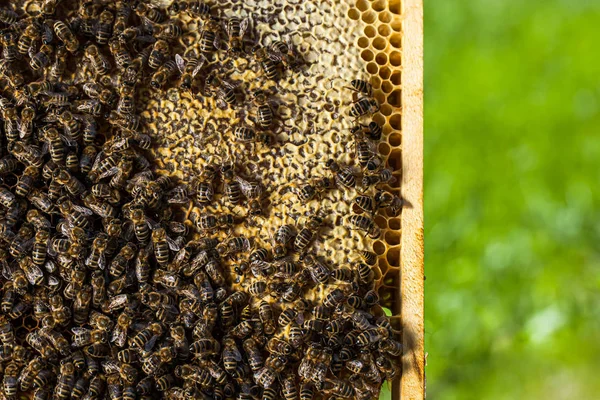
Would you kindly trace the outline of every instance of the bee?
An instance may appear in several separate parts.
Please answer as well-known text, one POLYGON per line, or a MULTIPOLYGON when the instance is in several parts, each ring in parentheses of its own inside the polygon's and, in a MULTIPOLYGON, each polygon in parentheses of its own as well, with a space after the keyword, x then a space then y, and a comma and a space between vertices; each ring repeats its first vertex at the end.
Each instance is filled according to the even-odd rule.
POLYGON ((230 238, 224 241, 217 246, 217 251, 221 256, 225 256, 237 253, 250 251, 251 243, 249 239, 243 236, 238 236, 236 237, 230 238))
POLYGON ((32 47, 29 51, 30 61, 30 66, 33 70, 37 71, 47 66, 50 62, 50 58, 54 50, 52 46, 48 45, 42 45, 37 53, 32 47))
POLYGON ((4 346, 12 348, 15 344, 15 335, 12 324, 7 320, 5 316, 0 315, 0 340, 4 346))
POLYGON ((304 227, 299 231, 294 241, 294 248, 299 252, 304 252, 312 241, 315 235, 323 224, 323 219, 317 215, 313 215, 308 218, 307 222, 304 227))
POLYGON ((27 365, 23 368, 20 374, 18 379, 20 391, 27 391, 31 389, 34 383, 34 379, 38 374, 44 367, 44 362, 42 358, 38 356, 29 361, 27 365))
POLYGON ((245 33, 248 29, 250 20, 247 18, 240 20, 240 18, 234 17, 230 17, 226 23, 225 30, 228 36, 228 51, 235 54, 240 54, 243 50, 243 40, 245 33))
POLYGON ((117 112, 122 115, 132 115, 135 111, 135 89, 131 86, 123 85, 119 90, 119 99, 117 108, 117 112))
POLYGON ((9 190, 4 187, 0 187, 0 205, 2 205, 7 208, 10 208, 16 205, 17 199, 15 195, 9 190))
POLYGON ((262 129, 265 130, 269 129, 273 123, 274 115, 273 111, 269 103, 267 96, 263 90, 258 89, 253 92, 252 96, 253 102, 257 107, 257 115, 256 117, 258 126, 262 129))
POLYGON ((170 7, 169 5, 168 11, 172 13, 178 13, 187 12, 190 16, 195 17, 207 18, 210 15, 211 9, 209 5, 200 0, 183 0, 174 2, 170 7))
POLYGON ((44 276, 43 272, 39 266, 35 264, 30 256, 24 256, 19 262, 19 266, 26 276, 30 284, 34 286, 41 286, 44 282, 44 276))
POLYGON ((11 361, 4 369, 4 375, 2 385, 4 396, 9 399, 16 397, 18 389, 18 381, 17 379, 21 370, 21 368, 16 361, 11 361))
POLYGON ((219 353, 221 346, 217 340, 209 338, 204 339, 200 339, 194 342, 190 346, 190 352, 197 354, 198 357, 202 358, 209 357, 215 355, 219 353))
POLYGON ((235 86, 225 80, 221 79, 217 74, 216 69, 209 74, 210 75, 206 78, 205 89, 208 93, 215 94, 216 96, 217 105, 221 108, 225 109, 228 105, 233 106, 236 102, 237 99, 235 86))
POLYGON ((314 387, 312 383, 305 381, 301 383, 300 388, 300 392, 299 397, 300 395, 300 400, 312 400, 314 396, 314 387))
MULTIPOLYGON (((92 99, 97 100, 101 103, 105 105, 112 106, 114 103, 116 97, 114 92, 98 83, 94 82, 88 82, 83 85, 83 90, 86 95, 92 99)), ((71 117, 67 120, 71 121, 71 117)), ((91 120, 90 123, 94 123, 91 120)), ((73 120, 78 121, 73 118, 73 120)))
MULTIPOLYGON (((80 378, 76 380, 73 386, 72 391, 71 398, 74 400, 79 400, 83 398, 83 397, 86 393, 89 387, 89 380, 85 377, 80 377, 80 378)), ((75 368, 80 369, 76 365, 75 368)))
POLYGON ((346 297, 341 289, 337 288, 329 292, 325 297, 323 301, 323 305, 326 307, 334 308, 335 306, 345 300, 346 297))
POLYGON ((109 40, 112 36, 114 17, 113 13, 108 10, 104 10, 99 16, 97 23, 95 35, 96 41, 98 44, 103 45, 107 44, 109 40))
POLYGON ((402 208, 403 204, 403 200, 399 197, 392 194, 388 192, 382 191, 377 191, 374 197, 374 199, 377 204, 378 208, 384 208, 388 210, 390 216, 397 216, 400 212, 402 208))
MULTIPOLYGON (((103 392, 106 385, 106 381, 104 375, 90 374, 92 375, 89 386, 88 391, 85 396, 85 398, 90 398, 94 399, 99 397, 103 392)), ((89 359, 88 364, 89 366, 89 359)))
POLYGON ((73 33, 68 25, 61 21, 56 21, 53 26, 56 36, 60 41, 64 43, 65 48, 68 52, 73 53, 77 51, 79 47, 79 41, 73 33))
POLYGON ((17 13, 9 9, 5 8, 0 8, 0 22, 4 23, 6 25, 11 25, 15 23, 19 17, 17 13))
MULTIPOLYGON (((18 166, 18 164, 16 160, 13 156, 9 155, 0 159, 0 175, 3 175, 8 174, 16 170, 18 166)), ((24 197, 27 195, 20 194, 16 192, 16 194, 22 197, 24 197)))
POLYGON ((0 307, 3 313, 8 314, 12 309, 14 307, 17 296, 17 291, 13 283, 8 282, 4 284, 4 286, 2 299, 0 307))
POLYGON ((305 258, 304 261, 306 267, 309 271, 312 278, 315 283, 326 284, 331 276, 331 271, 327 266, 312 255, 308 254, 305 258))
POLYGON ((157 25, 153 26, 153 35, 158 39, 173 40, 178 38, 182 36, 183 30, 178 20, 172 20, 162 25, 157 25))
POLYGON ((290 39, 286 38, 285 40, 279 40, 274 42, 269 46, 269 50, 272 57, 281 62, 286 68, 290 69, 294 69, 298 64, 298 57, 295 53, 293 49, 293 45, 290 39))
POLYGON ((402 354, 403 348, 402 344, 399 342, 395 340, 389 338, 384 340, 379 343, 379 351, 384 352, 396 357, 400 356, 402 354))
POLYGON ((199 44, 200 52, 203 54, 207 54, 212 52, 216 48, 220 48, 219 39, 217 33, 219 29, 219 25, 218 21, 214 18, 210 18, 204 24, 200 32, 199 44))
POLYGON ((90 253, 88 257, 85 262, 86 266, 92 269, 99 269, 104 270, 106 265, 106 258, 105 254, 108 243, 108 237, 103 233, 99 233, 93 241, 92 244, 90 253))
POLYGON ((260 65, 264 75, 270 80, 276 81, 280 74, 281 63, 280 58, 275 55, 267 48, 259 46, 256 46, 253 50, 253 54, 255 61, 260 65))
POLYGON ((104 75, 108 73, 111 69, 111 65, 109 59, 102 54, 97 46, 93 44, 89 44, 85 49, 84 56, 88 59, 95 71, 97 75, 104 75))
POLYGON ((343 398, 350 398, 354 396, 355 392, 354 388, 347 383, 343 381, 339 380, 335 380, 325 379, 324 381, 317 385, 317 389, 323 393, 332 395, 337 396, 343 398))
POLYGON ((375 364, 378 370, 384 375, 386 380, 393 380, 399 376, 400 372, 399 368, 387 357, 381 355, 375 358, 375 364))
POLYGON ((178 245, 174 241, 168 237, 164 228, 158 228, 152 231, 152 241, 154 249, 154 253, 157 263, 162 267, 166 267, 169 261, 169 250, 178 251, 179 249, 178 245))
POLYGON ((169 79, 178 71, 178 67, 175 61, 169 60, 162 65, 152 76, 150 83, 152 87, 158 90, 162 88, 169 79))
POLYGON ((21 55, 25 55, 29 53, 29 49, 35 46, 35 43, 40 39, 41 35, 41 30, 39 25, 35 24, 31 24, 26 27, 24 31, 21 35, 17 43, 17 47, 18 51, 21 55))
POLYGON ((129 218, 133 224, 134 228, 135 235, 137 239, 140 243, 148 243, 151 234, 150 227, 150 223, 145 214, 144 210, 141 208, 132 208, 129 214, 129 218))
POLYGON ((166 19, 166 15, 159 9, 145 4, 140 2, 133 7, 134 12, 144 21, 148 24, 160 24, 166 19))
POLYGON ((364 80, 356 79, 350 81, 350 86, 348 87, 347 88, 355 92, 360 95, 368 97, 371 97, 373 91, 372 87, 370 83, 364 80))
POLYGON ((366 235, 369 235, 369 237, 375 239, 379 238, 381 234, 381 230, 374 221, 370 218, 364 215, 352 215, 347 217, 347 221, 352 227, 352 229, 356 229, 364 231, 366 235))
MULTIPOLYGON (((19 117, 15 108, 11 106, 5 108, 1 110, 2 116, 4 120, 4 129, 6 137, 8 142, 15 142, 19 137, 19 117)), ((19 159, 18 155, 15 151, 15 146, 17 150, 24 147, 19 143, 11 143, 12 151, 11 151, 16 158, 19 159)))
POLYGON ((92 287, 89 285, 84 285, 81 289, 77 294, 73 303, 73 319, 75 323, 80 325, 86 322, 88 317, 89 308, 92 298, 92 287))
POLYGON ((262 209, 261 200, 263 193, 263 189, 261 184, 257 182, 253 182, 247 181, 238 176, 237 175, 234 179, 240 184, 240 188, 245 197, 248 199, 249 214, 254 216, 262 214, 262 209))
POLYGON ((342 167, 336 162, 332 159, 329 159, 326 163, 327 168, 329 168, 334 175, 336 182, 340 185, 346 188, 352 188, 356 186, 356 178, 354 170, 348 166, 342 167))
POLYGON ((333 184, 331 179, 327 177, 322 177, 308 183, 301 184, 295 191, 297 195, 299 200, 305 203, 311 200, 316 197, 320 197, 321 193, 322 193, 333 188, 333 184))
POLYGON ((154 43, 148 59, 148 65, 150 68, 155 70, 162 66, 169 54, 170 49, 169 44, 163 40, 159 40, 154 43))
POLYGON ((5 61, 10 62, 16 61, 20 56, 17 44, 18 39, 15 33, 8 31, 3 32, 0 37, 0 42, 3 46, 2 56, 5 61))
POLYGON ((110 51, 113 57, 118 68, 123 69, 130 65, 132 62, 132 57, 127 49, 126 44, 123 39, 117 38, 113 38, 108 42, 110 51))
POLYGON ((188 53, 188 55, 184 59, 181 55, 177 54, 175 56, 175 60, 177 67, 180 71, 181 75, 179 82, 179 87, 184 90, 191 90, 192 85, 195 77, 199 73, 203 66, 207 63, 207 59, 202 55, 199 57, 192 53, 188 53))
POLYGON ((109 269, 109 272, 112 277, 118 277, 122 275, 127 267, 130 261, 135 257, 137 248, 133 243, 127 243, 122 247, 117 255, 111 262, 109 269))
POLYGON ((372 114, 378 112, 380 108, 378 102, 374 99, 366 97, 362 97, 356 102, 352 106, 349 110, 349 115, 355 118, 359 118, 368 114, 372 114))
POLYGON ((367 169, 369 171, 374 171, 378 169, 381 164, 381 159, 376 152, 374 145, 370 141, 366 139, 360 138, 355 138, 355 143, 356 155, 360 165, 363 169, 367 169))
POLYGON ((257 344, 256 340, 252 338, 249 338, 243 341, 243 348, 246 353, 249 365, 251 369, 255 372, 261 369, 264 365, 264 360, 260 351, 257 344))
POLYGON ((63 185, 72 196, 78 196, 82 194, 85 190, 85 185, 76 178, 70 173, 66 170, 62 169, 57 169, 53 174, 53 179, 55 179, 59 184, 63 185))

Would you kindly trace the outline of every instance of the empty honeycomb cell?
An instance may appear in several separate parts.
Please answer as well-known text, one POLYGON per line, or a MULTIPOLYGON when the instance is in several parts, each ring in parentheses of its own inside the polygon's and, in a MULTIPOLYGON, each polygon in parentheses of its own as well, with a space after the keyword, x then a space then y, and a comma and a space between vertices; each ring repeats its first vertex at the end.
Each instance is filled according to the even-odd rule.
POLYGON ((390 62, 390 64, 393 66, 400 66, 401 64, 402 59, 401 54, 399 51, 394 51, 390 53, 390 58, 389 56, 390 62))
POLYGON ((387 250, 386 257, 388 264, 392 267, 398 267, 400 264, 400 252, 398 247, 393 247, 387 250))
POLYGON ((391 20, 392 22, 392 14, 389 12, 386 11, 384 12, 379 13, 379 19, 382 23, 386 24, 390 23, 391 20))
POLYGON ((383 142, 378 145, 378 150, 383 156, 387 156, 391 151, 391 148, 389 144, 384 142, 383 142))
POLYGON ((366 0, 357 0, 356 5, 356 6, 359 10, 364 12, 365 11, 369 8, 369 2, 366 0))
POLYGON ((365 37, 360 37, 357 42, 359 47, 361 48, 365 48, 369 46, 369 39, 365 37))
POLYGON ((377 19, 377 15, 375 12, 371 11, 370 11, 362 14, 362 21, 368 24, 372 24, 377 19))
POLYGON ((383 134, 387 136, 388 135, 393 131, 393 128, 388 124, 390 123, 385 123, 382 128, 383 128, 383 134))
POLYGON ((357 9, 353 8, 352 8, 348 11, 348 15, 350 19, 354 20, 358 20, 360 17, 360 13, 357 9))
POLYGON ((377 73, 378 71, 378 67, 376 63, 372 62, 371 61, 368 65, 367 63, 367 72, 368 72, 373 75, 377 73))
POLYGON ((401 227, 401 220, 398 218, 393 218, 388 221, 389 228, 395 230, 399 230, 401 227))
POLYGON ((388 165, 394 170, 399 170, 401 166, 400 164, 401 162, 401 150, 397 148, 396 148, 392 150, 388 159, 388 165))
POLYGON ((383 66, 387 64, 388 59, 386 54, 382 52, 377 54, 375 59, 378 65, 383 66))
POLYGON ((394 14, 401 14, 401 0, 389 0, 388 3, 388 10, 394 14))
POLYGON ((379 12, 384 10, 386 6, 387 2, 387 0, 376 0, 371 4, 371 8, 376 11, 379 12))
POLYGON ((400 242, 400 233, 396 231, 389 231, 385 233, 385 240, 387 244, 392 245, 398 245, 400 242))
POLYGON ((372 38, 376 36, 376 30, 373 26, 369 25, 364 28, 364 33, 367 37, 372 38))
POLYGON ((386 37, 390 35, 391 33, 391 29, 388 24, 383 24, 379 26, 377 30, 380 36, 386 37))
MULTIPOLYGON (((381 86, 382 91, 387 94, 388 94, 389 92, 390 94, 394 87, 389 81, 384 81, 381 86)), ((388 98, 388 102, 389 104, 389 100, 388 98)))
POLYGON ((374 48, 378 50, 383 50, 385 49, 387 45, 387 40, 382 37, 376 37, 373 41, 372 43, 374 48))
POLYGON ((374 59, 374 55, 372 51, 367 49, 366 49, 361 52, 361 58, 366 61, 368 62, 373 60, 374 59))
POLYGON ((381 272, 384 276, 388 272, 389 266, 386 259, 384 257, 380 257, 378 261, 378 265, 381 272))
MULTIPOLYGON (((373 97, 375 98, 380 105, 382 105, 385 103, 386 97, 384 93, 380 92, 376 92, 373 97)), ((385 121, 384 121, 381 123, 385 123, 385 121)), ((372 63, 373 64, 376 66, 376 64, 372 63)), ((368 66, 367 67, 368 69, 368 66)))
POLYGON ((384 104, 380 106, 380 111, 384 116, 388 116, 392 114, 393 110, 393 108, 388 104, 384 104))
POLYGON ((378 255, 382 255, 384 254, 386 250, 386 246, 382 241, 378 240, 373 243, 373 251, 378 255))
POLYGON ((379 114, 375 114, 373 117, 373 121, 374 121, 381 126, 382 126, 386 123, 386 119, 383 115, 379 114))
POLYGON ((389 120, 390 124, 393 129, 397 130, 401 129, 401 114, 397 113, 397 114, 392 115, 389 120))
POLYGON ((392 46, 396 48, 401 48, 402 42, 402 37, 400 33, 394 33, 394 34, 390 36, 389 41, 392 46))
POLYGON ((389 104, 395 107, 401 107, 401 91, 400 89, 396 89, 388 96, 387 100, 388 104, 389 104))
POLYGON ((398 16, 397 16, 393 18, 389 25, 393 30, 397 32, 401 32, 402 28, 402 21, 400 17, 398 16))
POLYGON ((391 69, 389 67, 385 66, 381 68, 380 67, 379 75, 382 79, 386 80, 390 78, 391 73, 391 69))
POLYGON ((373 77, 372 77, 370 82, 372 86, 374 89, 378 89, 381 88, 382 84, 381 80, 379 77, 375 76, 373 77))
POLYGON ((372 270, 374 274, 373 278, 375 282, 382 282, 384 278, 384 275, 381 270, 378 266, 374 266, 373 265, 372 270))
POLYGON ((401 72, 399 71, 394 71, 390 77, 390 81, 395 85, 400 85, 401 81, 401 72))
POLYGON ((387 219, 380 215, 377 215, 374 219, 375 222, 380 229, 384 229, 387 228, 387 219))

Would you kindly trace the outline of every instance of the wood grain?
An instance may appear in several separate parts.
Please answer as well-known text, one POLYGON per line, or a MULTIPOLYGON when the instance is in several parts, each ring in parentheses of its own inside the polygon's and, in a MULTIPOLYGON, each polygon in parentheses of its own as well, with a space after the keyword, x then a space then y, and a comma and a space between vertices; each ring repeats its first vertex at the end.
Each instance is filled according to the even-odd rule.
POLYGON ((404 0, 402 9, 403 23, 403 34, 402 51, 403 55, 402 78, 402 197, 407 202, 402 214, 401 259, 401 313, 404 353, 402 357, 402 374, 399 398, 409 400, 425 399, 424 312, 424 254, 423 231, 423 15, 422 0, 404 0))

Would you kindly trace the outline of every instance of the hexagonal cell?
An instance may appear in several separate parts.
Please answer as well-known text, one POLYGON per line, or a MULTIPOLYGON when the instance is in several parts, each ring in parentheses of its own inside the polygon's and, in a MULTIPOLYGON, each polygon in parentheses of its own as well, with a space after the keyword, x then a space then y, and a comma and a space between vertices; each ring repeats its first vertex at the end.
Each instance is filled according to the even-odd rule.
POLYGON ((393 108, 388 104, 384 104, 380 106, 380 111, 384 116, 388 116, 392 114, 393 110, 393 108))
POLYGON ((382 91, 387 94, 391 93, 394 87, 389 81, 384 81, 381 86, 382 91))
POLYGON ((395 85, 400 85, 401 83, 401 71, 397 71, 393 72, 390 78, 390 81, 395 85))
POLYGON ((366 0, 357 0, 356 4, 355 6, 361 11, 366 11, 369 7, 370 6, 368 1, 366 0))
POLYGON ((385 0, 375 0, 371 5, 372 9, 378 12, 383 11, 385 8, 387 4, 387 1, 385 0))
POLYGON ((380 215, 376 215, 378 216, 375 216, 374 221, 380 229, 384 229, 387 228, 387 219, 384 217, 380 215))
POLYGON ((367 71, 371 74, 373 75, 377 73, 378 71, 378 67, 376 63, 370 62, 372 63, 367 64, 367 71))
POLYGON ((400 251, 398 247, 393 247, 388 250, 386 254, 386 258, 388 262, 388 264, 392 267, 396 267, 400 266, 400 251))
POLYGON ((382 257, 378 259, 378 265, 381 272, 384 276, 386 274, 389 268, 389 266, 386 259, 383 257, 382 257))
POLYGON ((369 11, 362 14, 362 18, 363 22, 368 23, 366 24, 371 24, 376 21, 377 17, 377 15, 376 13, 372 11, 369 11))
POLYGON ((401 14, 401 0, 388 0, 388 10, 394 14, 401 14))
POLYGON ((388 59, 386 54, 382 52, 381 52, 377 54, 375 59, 378 65, 383 66, 387 65, 387 63, 388 59))
POLYGON ((389 144, 384 142, 383 142, 378 145, 378 149, 379 153, 385 156, 389 154, 391 152, 391 148, 389 144))
POLYGON ((375 121, 378 125, 382 126, 386 123, 386 119, 383 115, 379 114, 375 114, 373 117, 373 121, 375 121))
MULTIPOLYGON (((386 99, 386 97, 384 93, 380 92, 376 92, 373 96, 381 106, 382 105, 385 103, 386 99)), ((375 63, 374 65, 376 65, 375 63)))
POLYGON ((364 48, 368 47, 370 43, 368 38, 364 37, 360 37, 357 42, 357 43, 360 48, 364 48))
MULTIPOLYGON (((401 89, 397 89, 388 95, 387 102, 391 105, 395 107, 401 107, 401 89)), ((377 61, 377 56, 376 59, 377 61)))
POLYGON ((348 15, 350 19, 354 20, 358 20, 360 17, 360 11, 354 8, 352 8, 348 11, 348 15))
POLYGON ((389 22, 392 21, 392 14, 389 12, 386 11, 384 12, 379 13, 378 18, 379 16, 379 21, 380 21, 385 24, 391 23, 389 22))
POLYGON ((373 76, 370 82, 373 89, 377 89, 381 88, 382 83, 380 78, 376 76, 373 76))
POLYGON ((383 24, 379 26, 377 30, 379 35, 386 37, 390 35, 392 31, 388 24, 383 24))
POLYGON ((396 48, 401 48, 402 42, 402 35, 399 33, 395 33, 390 36, 389 41, 392 46, 396 48))
POLYGON ((390 64, 393 66, 400 66, 402 61, 402 57, 400 52, 398 51, 394 51, 392 52, 391 52, 389 57, 390 61, 390 64))
POLYGON ((373 41, 372 43, 374 48, 378 50, 383 50, 386 48, 387 44, 387 42, 385 38, 381 37, 376 37, 373 41))
POLYGON ((390 229, 396 230, 400 230, 401 228, 401 220, 398 218, 393 218, 388 220, 388 224, 390 229))
POLYGON ((393 18, 390 24, 389 24, 392 29, 397 32, 401 32, 402 30, 402 19, 398 16, 397 16, 393 18))
POLYGON ((364 28, 364 32, 367 37, 372 38, 376 36, 376 30, 373 26, 369 25, 364 28))
MULTIPOLYGON (((401 128, 401 114, 397 113, 397 114, 392 115, 389 120, 391 127, 396 130, 400 130, 401 128)), ((390 142, 390 144, 395 145, 390 142)))
POLYGON ((400 244, 400 233, 395 231, 389 231, 385 233, 385 242, 392 246, 400 244))
POLYGON ((390 78, 391 72, 390 68, 386 66, 385 66, 381 68, 380 67, 379 75, 381 78, 386 80, 390 78))
POLYGON ((367 49, 366 49, 361 52, 361 58, 366 61, 368 62, 373 60, 374 59, 374 55, 372 51, 367 49))
POLYGON ((378 255, 382 255, 384 254, 386 250, 386 246, 382 241, 378 240, 373 243, 373 251, 378 255))

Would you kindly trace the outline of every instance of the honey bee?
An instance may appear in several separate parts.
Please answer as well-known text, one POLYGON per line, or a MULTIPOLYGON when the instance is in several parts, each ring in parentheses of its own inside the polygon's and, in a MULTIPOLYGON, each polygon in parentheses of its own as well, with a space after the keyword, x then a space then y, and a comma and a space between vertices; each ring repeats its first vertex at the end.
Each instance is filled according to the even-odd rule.
POLYGON ((169 60, 162 65, 152 76, 150 83, 151 86, 156 89, 161 89, 171 77, 175 75, 179 68, 175 61, 169 60))
POLYGON ((403 350, 403 347, 401 343, 395 340, 389 338, 384 340, 379 343, 379 350, 381 351, 397 357, 401 355, 403 350))
POLYGON ((10 31, 6 31, 0 35, 0 42, 3 46, 2 56, 5 61, 10 62, 17 60, 20 56, 17 44, 18 39, 15 33, 10 31))
POLYGON ((194 79, 196 76, 207 62, 207 60, 202 54, 198 58, 194 53, 190 52, 185 57, 185 58, 178 54, 175 55, 175 60, 177 67, 180 71, 181 75, 179 82, 179 87, 184 90, 191 90, 194 79))
POLYGON ((160 9, 147 5, 143 3, 137 3, 133 8, 134 12, 143 20, 147 23, 152 25, 162 23, 166 19, 166 15, 160 9))
POLYGON ((203 54, 207 54, 212 52, 216 47, 217 49, 220 47, 220 43, 219 38, 217 34, 219 30, 219 24, 217 19, 210 17, 204 24, 200 32, 199 44, 200 52, 203 54))
POLYGON ((20 391, 26 391, 31 389, 33 385, 34 379, 38 374, 44 367, 44 362, 42 358, 38 356, 32 359, 22 370, 20 374, 18 379, 20 391))
POLYGON ((53 26, 56 36, 60 41, 64 43, 65 49, 71 53, 73 53, 77 51, 79 47, 79 41, 73 33, 68 25, 61 21, 56 21, 53 26))
POLYGON ((400 373, 399 368, 387 357, 381 355, 375 358, 375 364, 377 368, 384 376, 386 380, 392 380, 398 377, 400 373))
POLYGON ((168 11, 171 13, 178 13, 187 12, 190 16, 195 17, 207 18, 210 15, 211 9, 209 5, 204 2, 200 0, 182 0, 180 1, 173 2, 173 4, 169 6, 168 11))
POLYGON ((135 111, 135 91, 134 87, 125 85, 119 89, 119 99, 117 107, 117 112, 122 115, 132 115, 135 111))
POLYGON ((257 124, 261 129, 266 130, 270 128, 273 123, 274 115, 273 111, 269 103, 266 93, 262 89, 258 89, 253 92, 252 96, 253 102, 257 107, 257 112, 256 116, 257 124))
POLYGON ((88 316, 89 308, 92 298, 92 289, 90 285, 84 285, 75 297, 75 301, 73 303, 73 319, 75 323, 80 325, 86 322, 88 316))
POLYGON ((114 17, 113 13, 108 10, 103 10, 99 16, 97 23, 95 35, 96 41, 98 44, 103 45, 107 44, 109 40, 112 36, 114 17))
POLYGON ((286 68, 291 69, 295 69, 298 65, 298 57, 294 50, 294 47, 289 37, 283 40, 279 40, 274 42, 269 46, 269 50, 272 57, 281 62, 286 68))
POLYGON ((31 285, 36 286, 41 286, 44 282, 44 276, 43 272, 39 266, 35 264, 30 256, 24 256, 19 262, 19 266, 24 273, 28 280, 31 285))
POLYGON ((341 289, 337 288, 329 292, 325 297, 323 301, 323 305, 326 307, 334 308, 335 306, 345 300, 346 297, 344 293, 341 289))
MULTIPOLYGON (((18 166, 18 164, 16 160, 13 156, 9 155, 0 159, 0 175, 3 175, 8 174, 16 170, 18 166)), ((23 194, 20 194, 16 191, 15 193, 21 197, 25 197, 27 193, 23 194)))
POLYGON ((221 346, 217 340, 209 338, 204 339, 200 339, 194 342, 190 346, 190 352, 197 354, 198 357, 203 358, 209 357, 218 354, 220 350, 221 346))
POLYGON ((9 9, 5 8, 1 8, 0 11, 0 22, 1 22, 7 25, 11 25, 15 23, 19 17, 17 13, 9 9))
POLYGON ((106 265, 106 258, 105 254, 108 243, 108 239, 105 233, 101 233, 96 236, 97 237, 93 240, 90 253, 85 263, 89 268, 94 269, 99 269, 104 270, 106 265))
POLYGON ((154 43, 148 59, 148 66, 152 69, 156 70, 163 65, 170 52, 170 46, 165 40, 159 40, 154 43))
POLYGON ((349 115, 357 119, 368 114, 372 114, 378 112, 380 108, 378 102, 374 99, 366 97, 362 97, 357 101, 353 104, 349 110, 349 115))
POLYGON ((171 20, 166 23, 162 25, 157 25, 153 26, 153 36, 159 39, 172 40, 176 39, 182 36, 183 30, 178 20, 171 20))
POLYGON ((388 192, 382 191, 377 191, 374 197, 374 199, 377 204, 378 208, 385 208, 391 216, 397 216, 400 212, 402 208, 404 202, 401 198, 392 194, 388 192))
POLYGON ((235 17, 230 17, 226 23, 225 30, 228 36, 228 51, 235 54, 240 54, 243 50, 244 45, 243 40, 245 33, 248 29, 250 21, 248 18, 242 19, 235 17))
POLYGON ((132 62, 132 57, 127 49, 126 44, 123 39, 117 38, 113 38, 108 42, 111 53, 113 57, 118 68, 123 69, 130 65, 132 62))
POLYGON ((361 230, 365 232, 365 235, 369 235, 369 237, 375 239, 379 238, 381 234, 381 230, 374 221, 370 218, 364 215, 352 215, 347 217, 347 221, 353 229, 361 230))
POLYGON ((34 47, 36 42, 41 39, 41 27, 37 24, 29 24, 21 35, 17 43, 18 52, 22 55, 28 54, 30 48, 34 47))
POLYGON ((347 383, 341 380, 334 380, 326 379, 317 385, 317 389, 322 392, 326 394, 334 395, 343 398, 350 398, 354 396, 355 392, 354 388, 347 383))
POLYGON ((145 328, 138 332, 134 337, 130 339, 130 346, 136 347, 145 351, 150 351, 154 345, 157 339, 162 335, 164 331, 162 326, 158 323, 151 323, 145 328))
POLYGON ((367 139, 362 138, 358 137, 359 138, 355 138, 355 146, 357 159, 359 162, 360 166, 368 171, 374 171, 378 169, 381 165, 381 159, 377 153, 374 144, 367 139))
POLYGON ((33 70, 37 71, 47 66, 50 62, 50 58, 54 50, 52 46, 48 45, 42 45, 37 53, 34 48, 30 48, 29 52, 30 60, 30 66, 33 70))
POLYGON ((299 252, 304 252, 308 247, 311 243, 315 235, 323 224, 323 219, 318 215, 313 215, 308 218, 307 222, 304 227, 299 231, 294 241, 294 248, 299 252))
POLYGON ((14 361, 10 361, 4 369, 4 375, 2 383, 3 393, 8 399, 16 397, 18 389, 18 381, 17 379, 22 368, 14 361))
MULTIPOLYGON (((112 106, 114 103, 116 97, 114 92, 98 83, 94 82, 88 82, 83 85, 83 92, 89 97, 96 100, 105 105, 112 106)), ((74 118, 68 118, 69 123, 72 120, 79 122, 74 118)), ((94 123, 91 120, 90 123, 94 123)), ((71 117, 73 116, 71 113, 71 117)))
POLYGON ((95 71, 97 75, 105 75, 110 71, 111 67, 110 60, 102 54, 97 46, 93 44, 89 44, 85 49, 84 56, 88 59, 95 71))
POLYGON ((220 78, 215 70, 213 70, 206 79, 205 90, 209 93, 216 95, 216 101, 218 106, 223 109, 227 108, 227 106, 234 106, 237 100, 236 91, 236 87, 232 84, 225 80, 220 78))
POLYGON ((321 177, 323 178, 318 178, 308 183, 304 183, 297 187, 295 191, 297 195, 299 200, 305 203, 306 202, 310 201, 316 197, 320 198, 321 193, 322 193, 333 188, 333 184, 331 179, 327 177, 321 177))
POLYGON ((280 74, 281 63, 280 58, 275 55, 266 47, 256 46, 253 50, 253 55, 257 63, 260 65, 264 75, 270 80, 276 81, 280 74))
POLYGON ((253 182, 247 181, 238 176, 234 178, 240 184, 240 188, 242 192, 248 201, 249 214, 254 216, 262 214, 263 210, 262 211, 261 199, 263 194, 263 190, 262 185, 258 182, 253 182))
POLYGON ((122 275, 125 271, 131 260, 135 257, 137 248, 133 243, 127 243, 122 247, 117 255, 113 259, 110 264, 109 272, 112 277, 118 277, 122 275))
POLYGON ((70 173, 66 170, 62 169, 57 169, 53 174, 53 178, 61 185, 63 185, 72 196, 78 196, 82 194, 85 190, 85 185, 70 173))
POLYGON ((326 162, 327 169, 328 167, 334 175, 336 182, 340 185, 346 188, 352 188, 356 186, 356 180, 355 171, 351 167, 347 166, 342 167, 336 162, 332 158, 326 162))

